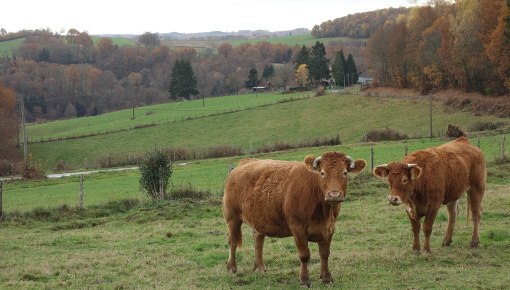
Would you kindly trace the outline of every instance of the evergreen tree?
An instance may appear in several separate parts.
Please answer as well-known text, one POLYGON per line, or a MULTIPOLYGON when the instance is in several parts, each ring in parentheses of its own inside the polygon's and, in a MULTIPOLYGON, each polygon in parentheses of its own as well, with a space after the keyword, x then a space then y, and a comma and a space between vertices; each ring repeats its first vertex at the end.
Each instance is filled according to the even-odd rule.
POLYGON ((252 87, 256 87, 259 85, 260 81, 258 78, 258 72, 256 68, 251 68, 249 72, 248 78, 245 82, 245 88, 250 89, 254 88, 252 87))
POLYGON ((196 95, 200 93, 197 89, 197 78, 194 73, 189 61, 177 59, 174 63, 172 70, 169 90, 171 99, 175 100, 179 97, 187 99, 192 95, 196 95))
POLYGON ((296 70, 301 66, 299 65, 306 64, 307 66, 309 65, 310 57, 310 52, 308 48, 307 48, 304 44, 299 52, 298 52, 295 63, 295 68, 296 70))
POLYGON ((346 67, 347 79, 349 81, 349 85, 351 85, 357 83, 358 79, 359 79, 356 67, 352 54, 349 54, 347 61, 346 67))
POLYGON ((347 62, 344 55, 342 50, 341 50, 336 53, 336 55, 335 60, 333 66, 333 77, 335 80, 337 85, 344 86, 345 74, 346 70, 347 62))
POLYGON ((311 48, 310 61, 309 66, 310 76, 317 81, 319 81, 324 78, 329 80, 330 76, 328 61, 325 57, 326 53, 324 43, 317 41, 315 45, 311 48))
POLYGON ((263 80, 267 80, 274 76, 275 74, 274 66, 272 65, 268 65, 264 68, 263 72, 262 77, 263 80))

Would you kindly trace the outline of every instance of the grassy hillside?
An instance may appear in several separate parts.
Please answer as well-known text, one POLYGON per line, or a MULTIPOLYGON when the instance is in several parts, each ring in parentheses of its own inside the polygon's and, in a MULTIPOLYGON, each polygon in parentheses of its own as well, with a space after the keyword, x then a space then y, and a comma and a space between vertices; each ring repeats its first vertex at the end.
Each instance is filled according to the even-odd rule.
MULTIPOLYGON (((64 160, 74 167, 83 167, 86 159, 90 162, 101 155, 142 153, 156 146, 160 148, 169 147, 201 148, 220 145, 228 145, 241 146, 245 153, 264 144, 280 141, 296 142, 300 140, 339 135, 343 144, 352 144, 359 143, 366 132, 372 129, 382 129, 389 128, 405 133, 411 137, 429 137, 429 100, 366 97, 361 95, 346 95, 332 94, 322 97, 314 97, 285 102, 275 103, 280 96, 244 95, 212 99, 207 99, 204 108, 202 100, 160 105, 137 109, 138 118, 130 121, 131 110, 93 117, 30 126, 27 134, 30 140, 37 140, 77 134, 86 134, 108 130, 127 129, 122 131, 82 138, 31 144, 28 151, 37 159, 45 159, 51 169, 59 160, 64 160), (269 101, 274 102, 271 106, 252 107, 269 101), (137 125, 152 123, 157 125, 135 129, 137 125), (231 110, 234 112, 222 114, 217 113, 231 110), (204 116, 189 119, 185 116, 204 116), (147 110, 155 114, 146 115, 147 110), (259 98, 266 100, 258 103, 259 98)), ((467 112, 450 112, 437 100, 433 105, 433 132, 435 136, 440 136, 446 131, 448 124, 456 124, 466 131, 469 125, 477 121, 503 121, 490 116, 474 116, 467 112)))
POLYGON ((7 41, 1 41, 0 44, 0 57, 11 57, 12 59, 12 52, 18 48, 24 41, 26 39, 22 38, 18 38, 20 39, 16 39, 7 41))

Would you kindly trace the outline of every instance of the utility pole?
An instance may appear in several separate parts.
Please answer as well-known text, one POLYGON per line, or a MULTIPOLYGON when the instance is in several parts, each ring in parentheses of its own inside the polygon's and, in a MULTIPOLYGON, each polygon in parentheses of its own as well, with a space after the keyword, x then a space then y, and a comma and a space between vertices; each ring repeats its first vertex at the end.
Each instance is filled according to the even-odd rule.
POLYGON ((24 161, 26 162, 28 159, 27 139, 26 135, 25 116, 25 111, 24 100, 22 96, 21 99, 21 106, 22 124, 23 143, 24 161))

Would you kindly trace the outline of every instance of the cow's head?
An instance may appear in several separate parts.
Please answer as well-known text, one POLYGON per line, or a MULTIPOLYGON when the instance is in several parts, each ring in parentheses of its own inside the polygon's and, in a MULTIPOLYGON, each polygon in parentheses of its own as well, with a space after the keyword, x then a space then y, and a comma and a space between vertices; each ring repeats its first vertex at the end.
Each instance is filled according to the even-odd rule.
POLYGON ((407 202, 408 198, 413 192, 415 180, 421 176, 422 172, 422 168, 416 165, 403 162, 393 162, 377 166, 373 170, 374 175, 380 178, 387 179, 389 183, 390 193, 387 198, 389 203, 396 206, 407 202))
POLYGON ((324 197, 325 202, 332 204, 338 204, 344 201, 346 193, 348 173, 357 173, 361 171, 365 168, 366 164, 365 160, 361 159, 354 161, 351 157, 347 156, 343 153, 337 152, 328 152, 317 158, 313 156, 307 156, 304 161, 310 171, 320 176, 319 178, 319 185, 325 196, 324 197))

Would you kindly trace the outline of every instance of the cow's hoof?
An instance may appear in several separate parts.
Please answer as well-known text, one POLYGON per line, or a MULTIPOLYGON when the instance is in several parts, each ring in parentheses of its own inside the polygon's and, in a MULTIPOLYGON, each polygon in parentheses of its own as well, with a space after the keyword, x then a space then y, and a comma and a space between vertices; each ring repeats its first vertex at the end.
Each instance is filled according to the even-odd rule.
POLYGON ((479 247, 479 242, 471 242, 470 247, 471 249, 475 249, 479 247))
POLYGON ((300 280, 300 284, 298 284, 302 287, 312 288, 311 287, 311 283, 308 277, 301 277, 300 280))
POLYGON ((232 273, 236 273, 237 271, 237 266, 235 265, 227 264, 227 270, 231 272, 232 273))
POLYGON ((323 283, 326 284, 330 284, 334 282, 332 277, 330 273, 326 273, 328 274, 322 275, 319 277, 321 278, 323 283))

